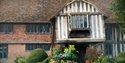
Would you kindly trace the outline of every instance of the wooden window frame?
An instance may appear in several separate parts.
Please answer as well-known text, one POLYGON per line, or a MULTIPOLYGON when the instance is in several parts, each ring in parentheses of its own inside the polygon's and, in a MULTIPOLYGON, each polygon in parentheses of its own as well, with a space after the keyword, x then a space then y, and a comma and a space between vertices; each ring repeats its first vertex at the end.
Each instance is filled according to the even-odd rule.
POLYGON ((12 34, 13 32, 13 24, 11 23, 0 23, 0 34, 12 34))
POLYGON ((8 45, 6 44, 0 44, 0 51, 1 57, 0 55, 0 60, 3 59, 7 59, 8 55, 8 45))
POLYGON ((51 32, 51 25, 48 23, 28 23, 30 24, 26 24, 26 33, 29 34, 50 34, 51 32))
POLYGON ((38 48, 41 48, 46 51, 50 51, 51 44, 47 44, 46 43, 42 44, 26 44, 26 51, 30 51, 38 48))

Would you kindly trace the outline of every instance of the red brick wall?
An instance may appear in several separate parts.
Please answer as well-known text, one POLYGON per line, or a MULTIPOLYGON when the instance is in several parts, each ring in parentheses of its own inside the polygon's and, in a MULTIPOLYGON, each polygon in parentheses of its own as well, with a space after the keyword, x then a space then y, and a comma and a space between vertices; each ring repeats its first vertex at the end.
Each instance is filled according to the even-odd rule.
POLYGON ((25 49, 25 44, 9 44, 8 47, 8 60, 6 61, 13 63, 15 62, 13 62, 15 58, 16 59, 17 56, 26 56, 30 53, 28 52, 26 52, 25 49))
POLYGON ((25 24, 14 24, 13 27, 13 34, 0 34, 0 43, 44 43, 42 42, 46 43, 46 42, 50 43, 52 41, 51 38, 51 34, 26 34, 25 31, 25 27, 26 29, 25 24))
MULTIPOLYGON (((17 56, 28 56, 30 52, 26 51, 25 48, 25 44, 8 44, 8 58, 5 60, 0 60, 0 63, 14 63, 14 59, 15 60, 17 56)), ((47 54, 50 55, 51 55, 51 51, 47 51, 47 54)))
MULTIPOLYGON (((13 27, 13 34, 0 34, 0 44, 7 43, 8 45, 8 59, 4 60, 0 60, 0 63, 15 63, 13 62, 16 57, 19 56, 26 56, 31 52, 27 52, 25 49, 25 43, 51 43, 52 39, 51 38, 51 34, 26 34, 25 32, 25 28, 26 30, 25 24, 14 24, 13 27)), ((48 53, 47 51, 48 55, 52 55, 51 54, 50 50, 48 53)))

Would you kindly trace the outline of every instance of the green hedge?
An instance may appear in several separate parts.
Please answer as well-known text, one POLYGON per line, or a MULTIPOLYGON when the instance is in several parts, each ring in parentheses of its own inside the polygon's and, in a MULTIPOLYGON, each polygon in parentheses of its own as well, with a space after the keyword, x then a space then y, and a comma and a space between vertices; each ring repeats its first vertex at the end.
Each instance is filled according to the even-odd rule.
POLYGON ((25 63, 26 59, 25 61, 26 57, 18 56, 20 57, 17 57, 14 61, 14 63, 25 63))
POLYGON ((47 54, 43 49, 39 48, 38 49, 32 50, 30 54, 26 59, 26 63, 34 63, 41 62, 47 58, 49 56, 47 54))

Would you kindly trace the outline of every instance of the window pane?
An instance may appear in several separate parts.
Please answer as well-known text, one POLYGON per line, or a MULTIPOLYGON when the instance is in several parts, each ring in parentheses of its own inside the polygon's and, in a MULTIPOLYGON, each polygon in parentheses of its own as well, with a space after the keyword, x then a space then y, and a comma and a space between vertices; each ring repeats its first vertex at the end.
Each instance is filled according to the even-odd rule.
POLYGON ((83 16, 81 14, 80 19, 80 28, 83 28, 83 17, 82 19, 83 16))
POLYGON ((1 25, 0 29, 1 28, 0 32, 3 33, 4 31, 4 25, 2 23, 1 25))
POLYGON ((87 25, 87 16, 85 14, 84 19, 84 26, 86 29, 87 25))
POLYGON ((0 51, 3 51, 3 45, 0 45, 0 51))
POLYGON ((0 47, 0 51, 3 51, 3 49, 4 48, 0 47))
POLYGON ((27 24, 26 27, 26 32, 29 33, 30 33, 30 24, 27 24))
POLYGON ((106 54, 111 55, 112 53, 112 46, 113 45, 109 44, 104 45, 106 46, 106 50, 105 48, 106 51, 106 54))
POLYGON ((2 59, 2 52, 0 52, 0 59, 2 59))
POLYGON ((41 44, 38 46, 43 49, 44 49, 44 46, 41 44))
POLYGON ((79 28, 79 16, 76 16, 76 27, 79 28))
POLYGON ((0 33, 12 33, 12 24, 10 24, 0 23, 0 33))
POLYGON ((28 44, 26 45, 26 49, 28 52, 30 48, 28 44))
POLYGON ((49 44, 45 44, 44 46, 44 50, 49 51, 50 49, 50 45, 49 44))
POLYGON ((88 20, 88 25, 87 23, 87 18, 90 16, 84 15, 73 15, 72 17, 71 28, 87 28, 87 25, 89 26, 90 21, 88 20))
POLYGON ((30 51, 34 49, 41 48, 46 51, 49 51, 50 49, 50 44, 26 44, 26 51, 30 51))
POLYGON ((6 32, 7 34, 9 24, 7 25, 8 24, 4 24, 4 32, 6 32))
POLYGON ((8 27, 7 25, 7 29, 10 34, 12 30, 12 25, 10 23, 8 27))
POLYGON ((48 24, 47 31, 49 33, 51 33, 51 26, 52 25, 48 24))
POLYGON ((40 31, 41 34, 43 32, 42 28, 43 30, 43 25, 40 25, 39 31, 40 31))
POLYGON ((32 50, 36 49, 37 48, 37 44, 33 44, 32 47, 33 49, 32 50))
POLYGON ((76 28, 76 16, 74 16, 76 15, 72 16, 72 28, 76 28))
POLYGON ((42 33, 45 33, 46 29, 45 28, 45 24, 43 24, 42 31, 43 29, 42 33))
POLYGON ((38 33, 37 28, 38 24, 34 24, 34 33, 38 33))
POLYGON ((7 57, 7 45, 5 44, 0 44, 0 59, 8 58, 7 57))
POLYGON ((26 31, 28 33, 50 33, 51 31, 51 29, 50 24, 46 23, 48 24, 29 24, 31 25, 27 24, 26 31))
POLYGON ((7 54, 8 53, 4 52, 3 58, 7 58, 7 54))
POLYGON ((47 28, 48 30, 47 25, 48 24, 45 24, 45 32, 43 33, 47 33, 47 28))
POLYGON ((30 29, 30 33, 33 33, 33 25, 31 23, 29 29, 30 29))

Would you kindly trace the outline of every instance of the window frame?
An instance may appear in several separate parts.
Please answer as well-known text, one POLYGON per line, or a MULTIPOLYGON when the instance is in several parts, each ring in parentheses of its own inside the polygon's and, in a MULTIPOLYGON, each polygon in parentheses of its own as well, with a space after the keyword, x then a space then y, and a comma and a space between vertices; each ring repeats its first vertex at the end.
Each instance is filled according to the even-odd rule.
POLYGON ((11 23, 0 23, 0 34, 12 34, 13 32, 13 24, 11 23), (3 28, 2 29, 2 27, 3 27, 3 28), (1 30, 2 30, 2 31, 1 32, 1 30))
POLYGON ((92 16, 88 15, 72 15, 70 19, 70 24, 71 22, 70 27, 72 29, 90 29, 90 19, 88 19, 92 16))
POLYGON ((26 29, 25 29, 26 34, 51 34, 52 32, 51 24, 50 23, 28 23, 26 24, 26 29), (44 28, 45 27, 49 29, 43 30, 46 31, 46 32, 41 31, 41 28, 44 28), (48 32, 47 30, 49 30, 48 32), (43 27, 43 26, 45 26, 43 27), (47 25, 46 25, 47 24, 47 25))
POLYGON ((42 48, 44 51, 50 51, 51 48, 51 44, 50 43, 41 43, 41 44, 39 44, 37 43, 37 44, 32 44, 32 43, 31 44, 25 44, 25 49, 26 51, 31 51, 38 48, 42 48), (47 47, 47 49, 45 49, 47 47), (45 46, 47 46, 45 47, 45 46), (41 46, 42 46, 42 47, 41 46), (48 47, 49 46, 49 47, 48 47), (43 48, 42 47, 43 47, 43 48))
POLYGON ((2 57, 1 55, 2 59, 1 57, 0 60, 3 60, 8 58, 8 44, 0 44, 0 50, 1 48, 0 53, 2 53, 2 57), (6 53, 6 58, 5 56, 6 53), (1 52, 1 50, 2 50, 2 51, 1 52))

